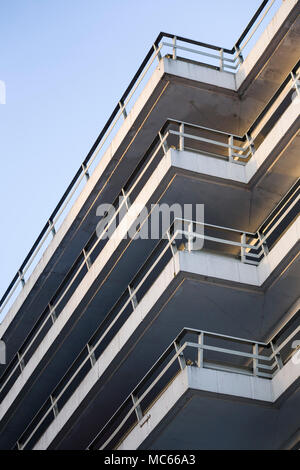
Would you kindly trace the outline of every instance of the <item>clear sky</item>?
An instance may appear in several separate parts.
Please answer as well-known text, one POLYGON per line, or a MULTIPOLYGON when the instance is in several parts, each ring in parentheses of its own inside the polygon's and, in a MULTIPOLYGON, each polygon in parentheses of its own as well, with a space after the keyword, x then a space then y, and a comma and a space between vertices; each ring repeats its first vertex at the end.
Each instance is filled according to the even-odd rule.
POLYGON ((159 32, 164 31, 231 49, 260 4, 261 0, 39 0, 0 0, 0 79, 6 82, 6 105, 0 105, 0 145, 1 167, 0 202, 1 206, 0 256, 0 298, 93 143, 159 32))

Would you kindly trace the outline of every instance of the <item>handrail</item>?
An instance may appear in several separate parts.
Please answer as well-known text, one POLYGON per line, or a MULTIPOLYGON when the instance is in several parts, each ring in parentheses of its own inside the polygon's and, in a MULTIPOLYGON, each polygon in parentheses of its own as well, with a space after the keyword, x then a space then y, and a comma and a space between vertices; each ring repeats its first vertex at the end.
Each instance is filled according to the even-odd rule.
POLYGON ((237 55, 238 55, 240 51, 242 51, 253 36, 255 33, 257 29, 273 5, 275 1, 276 0, 270 0, 272 1, 265 0, 261 5, 249 23, 237 42, 236 43, 234 47, 235 50, 237 55), (242 42, 247 36, 253 27, 254 25, 254 29, 253 31, 248 37, 242 46, 242 42), (264 13, 262 16, 262 13, 264 9, 268 4, 268 7, 264 13), (260 16, 259 22, 255 22, 257 21, 260 16))
MULTIPOLYGON (((0 380, 0 393, 4 390, 8 383, 12 380, 13 375, 16 381, 17 376, 22 372, 25 366, 25 358, 32 345, 35 344, 35 350, 42 340, 41 333, 46 324, 50 320, 54 324, 57 318, 56 312, 60 303, 64 298, 69 289, 82 269, 86 264, 86 259, 89 259, 93 251, 113 222, 116 216, 125 202, 123 201, 113 217, 105 228, 93 247, 85 254, 85 258, 81 263, 74 276, 67 288, 54 304, 50 302, 47 315, 37 329, 33 327, 33 335, 30 333, 26 338, 22 345, 10 362, 0 380), (37 345, 36 340, 39 336, 39 342, 37 345)), ((242 250, 253 250, 257 253, 250 253, 250 257, 258 259, 263 253, 261 249, 261 244, 259 243, 254 246, 250 244, 220 239, 215 237, 211 237, 206 235, 194 234, 195 237, 202 238, 216 242, 238 247, 242 250)), ((247 235, 249 237, 256 238, 256 235, 248 232, 243 232, 231 228, 198 222, 188 221, 181 219, 174 219, 174 221, 170 227, 176 226, 177 222, 190 223, 198 225, 203 225, 208 228, 238 233, 239 235, 242 233, 242 239, 246 239, 247 235)), ((177 230, 176 235, 180 233, 188 237, 192 235, 184 230, 177 230)), ((245 262, 257 264, 258 261, 245 260, 245 262)), ((159 144, 163 146, 163 142, 159 144)), ((171 242, 169 242, 169 247, 171 242)), ((172 242, 174 237, 173 235, 172 242)))
MULTIPOLYGON (((27 427, 18 442, 18 448, 24 448, 48 416, 53 412, 55 418, 59 411, 58 403, 62 398, 64 394, 77 378, 79 373, 88 362, 93 367, 97 359, 103 352, 102 348, 105 341, 119 320, 122 319, 122 326, 135 309, 138 303, 137 296, 140 289, 148 279, 155 268, 165 255, 169 248, 171 258, 175 256, 176 250, 174 243, 179 234, 185 234, 187 238, 192 237, 202 237, 219 242, 225 242, 235 246, 239 246, 242 250, 249 249, 261 252, 262 241, 254 247, 251 244, 234 242, 205 236, 196 232, 177 229, 178 224, 191 226, 191 224, 198 225, 203 225, 199 222, 176 218, 167 231, 165 236, 161 239, 138 272, 131 281, 126 289, 119 299, 76 358, 60 381, 55 387, 44 404, 27 427), (34 424, 38 417, 38 422, 29 433, 30 434, 22 444, 20 442, 34 424), (157 257, 156 254, 162 243, 165 245, 157 257), (129 306, 131 307, 130 313, 126 315, 125 313, 129 306), (43 416, 40 416, 41 410, 45 410, 43 416), (153 255, 155 255, 155 261, 152 262, 153 255)), ((225 227, 209 225, 210 228, 214 228, 236 233, 242 233, 232 229, 225 227)), ((280 352, 281 348, 277 344, 275 352, 271 357, 276 359, 277 352, 280 352)), ((256 341, 257 345, 266 347, 266 343, 256 341)), ((251 341, 240 338, 233 338, 236 340, 247 342, 251 341)), ((228 339, 234 339, 227 335, 218 335, 228 339)))
MULTIPOLYGON (((229 49, 197 41, 183 37, 161 32, 148 52, 129 85, 118 102, 109 118, 83 162, 75 174, 72 180, 37 238, 5 292, 0 300, 0 314, 12 297, 19 285, 25 286, 25 275, 34 261, 51 232, 55 237, 55 224, 59 219, 74 196, 80 184, 84 178, 88 179, 90 167, 120 118, 124 117, 126 120, 125 101, 127 105, 147 71, 153 63, 157 56, 159 61, 161 57, 160 51, 162 47, 161 41, 164 37, 173 39, 173 54, 176 59, 176 48, 179 47, 175 41, 178 41, 215 51, 220 52, 220 69, 223 69, 224 64, 230 60, 223 57, 224 53, 233 55, 243 39, 244 39, 261 14, 268 3, 273 2, 273 0, 264 0, 261 5, 246 28, 244 32, 232 49, 229 49)), ((241 59, 240 53, 238 58, 241 59)))
MULTIPOLYGON (((209 368, 259 377, 267 379, 272 379, 284 365, 280 352, 295 336, 300 330, 299 325, 280 346, 274 348, 272 341, 265 343, 258 342, 254 340, 243 339, 225 335, 195 329, 185 328, 178 335, 123 402, 88 446, 87 449, 91 449, 95 447, 100 448, 97 442, 101 437, 119 417, 122 411, 125 411, 131 402, 132 406, 123 419, 117 426, 106 440, 101 445, 100 450, 105 449, 123 427, 130 416, 134 413, 136 414, 136 420, 133 426, 131 425, 126 430, 122 432, 122 437, 138 423, 142 421, 145 415, 141 408, 142 402, 167 371, 177 358, 181 371, 188 365, 200 368, 209 368), (243 369, 239 364, 234 363, 222 365, 220 362, 204 361, 203 351, 212 351, 221 353, 228 356, 237 356, 252 361, 252 370, 243 369), (253 347, 253 353, 228 348, 209 345, 205 344, 205 337, 210 337, 217 338, 221 340, 231 340, 235 343, 247 344, 253 347), (184 351, 189 347, 198 350, 197 360, 195 362, 188 360, 184 357, 184 351), (158 375, 157 377, 152 380, 153 377, 170 353, 173 353, 172 358, 158 375), (188 334, 197 334, 197 342, 186 341, 182 346, 181 341, 188 334), (269 348, 273 352, 268 355, 262 355, 263 350, 267 353, 269 348), (151 379, 150 385, 139 395, 142 390, 151 379), (260 369, 266 370, 268 372, 261 372, 260 369)), ((156 396, 168 387, 168 384, 163 386, 156 396)), ((147 405, 147 411, 155 400, 153 397, 151 403, 147 405)), ((288 355, 288 361, 292 356, 288 355)), ((297 352, 296 348, 292 355, 297 352)))

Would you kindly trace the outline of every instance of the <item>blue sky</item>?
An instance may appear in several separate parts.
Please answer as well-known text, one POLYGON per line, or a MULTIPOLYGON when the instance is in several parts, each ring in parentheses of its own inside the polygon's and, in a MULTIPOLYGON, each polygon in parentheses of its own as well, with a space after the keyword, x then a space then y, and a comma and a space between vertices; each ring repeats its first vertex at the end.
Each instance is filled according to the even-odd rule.
POLYGON ((226 47, 231 48, 260 4, 262 0, 185 0, 109 0, 1 0, 0 5, 0 79, 6 82, 6 105, 0 105, 0 150, 2 174, 0 189, 1 219, 0 243, 1 249, 0 292, 1 296, 90 148, 159 32, 163 31, 226 47))

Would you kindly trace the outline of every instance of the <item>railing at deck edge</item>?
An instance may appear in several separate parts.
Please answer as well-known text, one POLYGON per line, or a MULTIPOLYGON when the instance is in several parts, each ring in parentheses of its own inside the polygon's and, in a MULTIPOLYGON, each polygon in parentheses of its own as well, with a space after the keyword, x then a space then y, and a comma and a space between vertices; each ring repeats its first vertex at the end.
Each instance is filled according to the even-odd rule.
MULTIPOLYGON (((122 412, 129 403, 133 405, 121 422, 100 447, 95 446, 101 450, 105 449, 122 428, 132 414, 136 413, 136 423, 123 431, 122 436, 117 445, 119 445, 128 432, 132 430, 137 424, 141 424, 145 416, 145 412, 142 411, 141 404, 143 400, 159 381, 174 362, 178 360, 181 372, 187 366, 194 366, 200 368, 209 368, 222 371, 232 372, 264 378, 272 379, 284 365, 281 356, 280 352, 295 336, 300 330, 300 324, 279 346, 275 347, 272 339, 269 343, 265 343, 199 330, 184 328, 160 357, 139 383, 125 400, 89 445, 86 450, 94 448, 95 444, 99 438, 122 412), (223 366, 217 363, 209 362, 205 362, 203 357, 204 351, 212 351, 219 352, 225 355, 230 355, 242 357, 253 363, 252 372, 245 372, 242 368, 235 365, 229 366, 223 366), (242 351, 237 351, 236 349, 222 348, 205 344, 205 337, 211 337, 228 340, 235 342, 252 345, 253 352, 249 353, 242 351), (139 392, 172 351, 174 353, 173 357, 143 393, 139 397, 139 392), (194 363, 184 357, 184 351, 189 347, 197 350, 197 359, 194 363), (198 335, 198 343, 187 341, 182 344, 180 342, 185 335, 190 333, 198 335), (265 348, 270 348, 272 352, 268 357, 258 353, 265 348), (259 369, 267 370, 269 373, 261 372, 259 369)), ((298 351, 299 346, 289 355, 285 363, 293 357, 298 351)), ((153 403, 153 400, 148 406, 148 410, 153 403)), ((159 392, 164 391, 168 385, 159 392)))
POLYGON ((55 225, 69 203, 83 179, 89 179, 90 175, 89 170, 93 162, 109 136, 120 117, 127 118, 126 106, 155 59, 160 60, 161 56, 160 50, 164 46, 170 46, 166 43, 161 43, 161 40, 165 37, 173 40, 172 46, 172 56, 175 60, 177 56, 177 50, 183 49, 189 51, 189 49, 178 45, 178 41, 187 43, 218 52, 218 55, 193 50, 191 51, 220 61, 218 69, 223 71, 226 67, 237 69, 243 61, 242 51, 257 29, 263 19, 276 0, 264 0, 259 8, 232 49, 223 48, 167 33, 161 32, 150 49, 138 70, 116 106, 107 122, 97 138, 94 144, 57 205, 11 282, 0 301, 0 315, 3 310, 11 298, 19 284, 25 287, 25 275, 50 234, 54 237, 56 233, 55 225), (224 54, 234 55, 233 59, 226 58, 224 54), (238 65, 227 65, 227 63, 236 64, 238 65))

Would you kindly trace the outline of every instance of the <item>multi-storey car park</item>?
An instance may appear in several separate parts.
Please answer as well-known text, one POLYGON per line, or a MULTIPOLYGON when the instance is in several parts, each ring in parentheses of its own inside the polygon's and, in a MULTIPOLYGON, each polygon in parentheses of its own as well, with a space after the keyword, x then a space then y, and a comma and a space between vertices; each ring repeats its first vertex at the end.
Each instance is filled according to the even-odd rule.
POLYGON ((6 363, 0 366, 0 447, 7 449, 300 449, 299 333, 300 237, 299 201, 300 5, 299 0, 265 0, 233 48, 227 49, 164 33, 159 35, 2 298, 0 336, 6 347, 6 363), (183 222, 175 215, 159 239, 125 238, 128 230, 138 233, 162 205, 204 204, 203 231, 197 231, 198 221, 192 218, 183 222), (114 204, 116 212, 110 223, 120 236, 107 238, 108 225, 99 233, 97 207, 105 203, 114 204), (194 237, 204 238, 203 249, 192 249, 194 237), (149 214, 141 217, 139 207, 146 207, 149 214))

